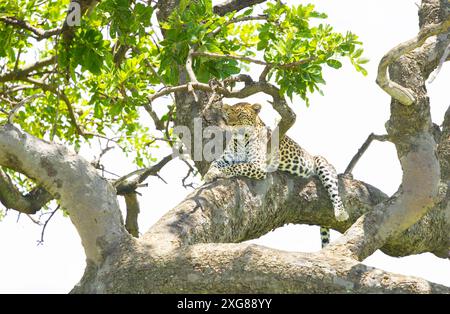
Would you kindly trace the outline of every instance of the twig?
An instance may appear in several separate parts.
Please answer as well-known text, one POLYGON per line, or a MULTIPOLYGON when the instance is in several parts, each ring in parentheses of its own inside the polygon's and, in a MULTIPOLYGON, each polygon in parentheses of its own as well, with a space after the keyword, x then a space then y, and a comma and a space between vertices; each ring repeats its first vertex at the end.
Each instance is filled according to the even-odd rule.
POLYGON ((173 119, 173 112, 175 108, 175 105, 171 105, 167 114, 167 119, 165 124, 164 133, 165 138, 168 139, 167 143, 168 143, 170 147, 173 147, 173 142, 175 141, 171 140, 170 131, 169 129, 170 123, 173 119))
POLYGON ((259 77, 259 81, 266 81, 267 74, 268 74, 272 67, 271 67, 268 65, 267 64, 261 73, 259 77))
POLYGON ((45 222, 42 229, 41 233, 41 237, 39 241, 38 239, 38 245, 42 245, 44 241, 44 236, 47 225, 51 219, 60 207, 60 205, 58 205, 54 211, 53 210, 49 217, 45 222))
POLYGON ((12 87, 8 89, 3 93, 7 94, 11 94, 22 90, 29 89, 34 89, 34 86, 22 85, 18 85, 13 87, 12 87))
POLYGON ((350 162, 344 172, 344 174, 351 174, 352 171, 356 164, 368 148, 374 139, 382 142, 386 141, 390 140, 389 139, 388 135, 377 135, 373 133, 371 133, 355 155, 350 162))
POLYGON ((183 158, 180 159, 188 166, 188 171, 184 178, 182 180, 182 184, 184 188, 186 188, 190 187, 194 189, 193 182, 186 184, 186 181, 192 173, 193 174, 195 175, 196 171, 189 163, 188 161, 183 158))
MULTIPOLYGON (((167 86, 164 82, 163 78, 161 76, 155 69, 148 59, 144 59, 144 61, 147 66, 155 77, 157 77, 161 83, 164 87, 168 87, 167 86)), ((138 48, 134 47, 131 50, 137 54, 141 54, 141 52, 138 48)), ((159 48, 156 41, 151 37, 155 45, 158 49, 159 52, 159 48)), ((173 102, 175 102, 175 98, 171 95, 170 95, 172 99, 173 102)))
MULTIPOLYGON (((104 171, 104 167, 101 164, 101 158, 109 151, 113 149, 115 147, 107 145, 110 143, 107 143, 105 148, 102 149, 98 157, 91 162, 92 165, 97 169, 104 171)), ((101 143, 99 138, 99 146, 101 146, 101 143)))
POLYGON ((37 94, 35 94, 27 97, 23 99, 23 100, 16 104, 10 112, 8 118, 8 123, 11 124, 12 124, 15 116, 18 110, 27 103, 30 102, 39 97, 45 97, 45 95, 41 93, 37 94))
POLYGON ((13 80, 27 78, 28 74, 38 69, 55 63, 56 61, 56 57, 54 56, 41 60, 40 60, 29 66, 25 68, 10 72, 0 75, 0 82, 4 82, 11 81, 13 80))
POLYGON ((219 4, 215 5, 213 8, 213 12, 221 16, 225 15, 230 12, 235 11, 239 11, 243 9, 266 1, 267 0, 245 0, 247 1, 239 0, 229 0, 227 1, 223 1, 219 4))
MULTIPOLYGON (((157 177, 166 184, 168 184, 166 180, 161 176, 157 173, 154 175, 157 177)), ((139 185, 136 186, 139 187, 139 185)))
POLYGON ((144 181, 150 176, 156 176, 160 178, 163 182, 167 182, 165 180, 158 176, 158 172, 171 160, 173 159, 173 155, 168 155, 161 160, 156 164, 150 167, 137 170, 130 173, 117 179, 113 184, 116 189, 118 195, 123 195, 128 193, 135 192, 136 186, 144 181))
POLYGON ((108 137, 97 133, 85 132, 84 134, 87 136, 97 137, 105 140, 110 141, 114 143, 123 151, 125 151, 125 147, 124 149, 120 144, 119 141, 114 138, 119 138, 121 137, 116 137, 108 138, 108 137))
POLYGON ((20 60, 20 58, 22 51, 22 47, 20 47, 18 51, 15 63, 13 70, 13 72, 16 72, 17 71, 20 60))
POLYGON ((220 97, 221 95, 219 92, 219 88, 223 88, 223 86, 219 81, 215 79, 211 79, 209 82, 209 86, 211 87, 212 91, 212 93, 209 98, 207 103, 204 107, 202 111, 202 115, 205 116, 205 114, 209 109, 212 104, 221 100, 222 97, 220 97))
POLYGON ((412 105, 416 100, 416 95, 411 89, 404 87, 397 83, 392 81, 388 78, 387 71, 390 64, 391 64, 403 55, 422 45, 426 39, 445 31, 450 27, 450 15, 448 15, 446 20, 442 23, 429 25, 423 28, 417 36, 410 40, 398 45, 389 51, 381 60, 378 68, 378 72, 376 81, 379 86, 392 97, 404 105, 412 105))
POLYGON ((153 136, 153 139, 150 141, 144 144, 145 146, 149 146, 157 141, 162 141, 166 142, 170 145, 176 141, 176 140, 170 138, 166 138, 156 137, 153 136))
POLYGON ((189 51, 188 56, 186 62, 186 72, 187 72, 190 79, 190 82, 187 83, 187 88, 188 92, 192 93, 194 97, 195 102, 198 102, 198 97, 194 89, 191 84, 193 83, 197 83, 198 81, 195 74, 193 70, 193 55, 194 51, 192 47, 189 51))
POLYGON ((42 223, 34 218, 29 214, 26 214, 26 215, 33 223, 39 225, 37 226, 41 226, 42 224, 42 223))
MULTIPOLYGON (((153 102, 156 99, 170 94, 176 92, 182 91, 186 91, 188 88, 188 84, 182 84, 184 85, 172 86, 163 88, 162 90, 148 97, 149 102, 153 102)), ((202 90, 205 91, 211 91, 211 89, 208 84, 202 83, 190 83, 190 86, 196 89, 202 90)))

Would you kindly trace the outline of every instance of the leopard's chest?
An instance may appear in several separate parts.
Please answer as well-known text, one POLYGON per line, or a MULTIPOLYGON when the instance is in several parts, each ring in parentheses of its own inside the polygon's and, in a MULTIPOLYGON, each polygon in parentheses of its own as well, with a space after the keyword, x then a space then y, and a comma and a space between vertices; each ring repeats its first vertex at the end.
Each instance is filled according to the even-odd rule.
POLYGON ((231 136, 226 149, 225 154, 232 155, 235 163, 242 163, 249 162, 255 160, 260 160, 265 159, 266 154, 266 150, 265 148, 267 144, 269 134, 267 129, 257 128, 253 128, 249 129, 245 128, 232 128, 231 131, 231 136))

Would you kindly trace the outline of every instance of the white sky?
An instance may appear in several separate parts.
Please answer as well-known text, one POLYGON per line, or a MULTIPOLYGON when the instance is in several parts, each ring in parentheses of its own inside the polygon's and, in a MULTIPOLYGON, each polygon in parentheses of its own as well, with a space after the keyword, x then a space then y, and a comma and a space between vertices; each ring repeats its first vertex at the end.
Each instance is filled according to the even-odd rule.
MULTIPOLYGON (((418 28, 417 7, 414 0, 376 1, 340 0, 342 1, 318 0, 313 2, 319 11, 326 12, 329 16, 328 22, 340 31, 350 30, 359 35, 364 44, 365 54, 371 61, 366 67, 370 73, 367 78, 356 72, 347 64, 342 70, 327 70, 324 75, 327 84, 323 89, 326 96, 311 96, 311 105, 308 109, 300 99, 294 99, 293 107, 297 114, 297 123, 288 133, 310 153, 324 155, 341 173, 370 132, 385 134, 384 125, 389 116, 389 97, 375 85, 375 76, 378 63, 383 54, 396 45, 416 35, 418 28)), ((57 213, 47 228, 44 245, 36 246, 37 241, 40 237, 41 228, 32 223, 26 216, 22 215, 18 224, 16 212, 10 211, 0 226, 0 293, 67 293, 82 276, 85 265, 85 256, 78 236, 70 220, 57 213)), ((183 188, 180 183, 186 169, 180 161, 174 160, 162 170, 161 175, 169 184, 163 184, 159 179, 149 178, 149 188, 139 190, 143 195, 141 202, 140 229, 143 233, 165 213, 179 203, 190 191, 183 188)), ((374 143, 359 162, 353 173, 355 178, 377 186, 389 194, 395 192, 401 180, 401 172, 393 145, 388 143, 374 143)), ((450 261, 437 258, 430 254, 424 254, 400 258, 389 257, 378 251, 363 263, 390 271, 421 277, 450 286, 450 261)), ((315 251, 320 249, 320 243, 318 227, 288 225, 251 242, 289 251, 315 251)), ((428 86, 432 107, 432 115, 434 122, 441 124, 445 110, 450 104, 447 92, 450 79, 450 67, 447 63, 432 84, 428 86)), ((104 159, 114 172, 124 174, 133 169, 116 154, 112 153, 104 159)), ((262 115, 268 124, 275 120, 269 105, 264 105, 262 115)), ((248 100, 264 104, 265 98, 257 96, 248 100)), ((339 236, 338 232, 333 232, 332 240, 339 236)), ((163 156, 169 151, 164 150, 159 153, 163 156)), ((285 1, 292 4, 299 1, 285 1)))

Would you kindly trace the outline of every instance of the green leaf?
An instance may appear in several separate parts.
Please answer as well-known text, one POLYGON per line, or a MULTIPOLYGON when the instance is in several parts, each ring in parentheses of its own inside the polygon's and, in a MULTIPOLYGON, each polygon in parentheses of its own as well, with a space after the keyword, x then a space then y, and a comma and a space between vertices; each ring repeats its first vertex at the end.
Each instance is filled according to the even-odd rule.
POLYGON ((333 68, 338 69, 342 67, 342 63, 340 61, 332 59, 328 59, 330 60, 327 60, 327 65, 333 68))
POLYGON ((352 57, 356 59, 357 58, 358 58, 362 55, 363 51, 363 49, 358 49, 353 53, 352 57))
POLYGON ((246 16, 250 15, 253 11, 253 8, 251 8, 247 9, 247 10, 243 12, 243 15, 246 16))
POLYGON ((369 62, 369 59, 367 58, 360 58, 355 61, 359 64, 365 64, 369 62))

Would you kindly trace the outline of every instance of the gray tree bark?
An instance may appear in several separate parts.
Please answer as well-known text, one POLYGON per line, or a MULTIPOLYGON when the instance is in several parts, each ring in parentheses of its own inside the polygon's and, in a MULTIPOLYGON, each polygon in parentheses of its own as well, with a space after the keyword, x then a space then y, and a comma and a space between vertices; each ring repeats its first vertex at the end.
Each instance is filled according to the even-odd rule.
MULTIPOLYGON (((280 173, 270 174, 266 180, 256 181, 244 178, 220 179, 196 190, 177 206, 166 214, 140 239, 133 238, 124 228, 114 187, 99 176, 90 163, 64 147, 38 139, 10 125, 0 126, 0 165, 22 173, 35 180, 67 209, 82 240, 87 259, 85 274, 71 292, 76 293, 241 292, 373 293, 450 293, 450 288, 418 278, 390 273, 364 265, 359 262, 379 248, 393 257, 428 252, 448 259, 450 244, 450 179, 449 175, 450 137, 450 110, 447 111, 440 138, 433 137, 425 80, 437 64, 450 39, 448 29, 440 35, 432 37, 409 53, 388 63, 390 79, 412 91, 416 102, 408 106, 393 97, 387 128, 390 140, 395 144, 404 174, 401 187, 391 198, 378 189, 348 176, 340 176, 339 184, 344 204, 350 215, 347 222, 336 222, 326 191, 315 179, 307 180, 280 173), (346 233, 336 243, 317 253, 290 253, 240 242, 258 237, 287 223, 300 223, 326 226, 346 233)), ((419 12, 421 30, 449 19, 450 5, 446 0, 423 0, 419 12)), ((193 128, 192 119, 200 116, 205 96, 196 102, 190 93, 177 92, 177 123, 193 128)), ((164 19, 178 1, 161 1, 159 18, 164 19)), ((197 163, 198 168, 203 174, 209 164, 197 163)), ((181 70, 180 84, 186 83, 186 73, 181 70)))

